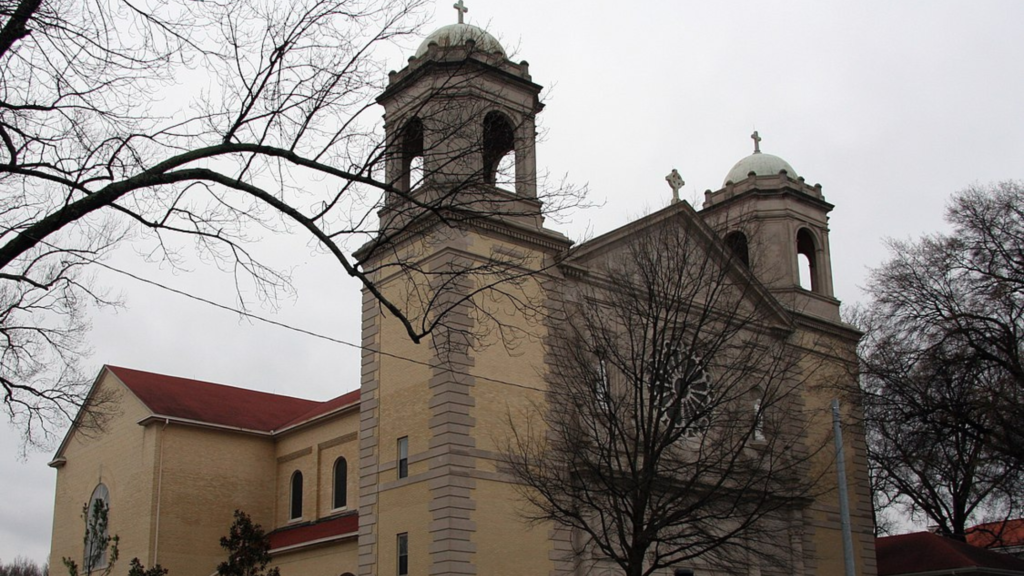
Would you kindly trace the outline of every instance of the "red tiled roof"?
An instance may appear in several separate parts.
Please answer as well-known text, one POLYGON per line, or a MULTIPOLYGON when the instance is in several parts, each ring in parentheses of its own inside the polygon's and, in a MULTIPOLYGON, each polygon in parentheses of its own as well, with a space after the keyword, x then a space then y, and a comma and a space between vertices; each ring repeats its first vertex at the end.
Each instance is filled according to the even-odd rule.
POLYGON ((967 529, 966 534, 967 542, 972 545, 983 548, 1003 547, 1024 546, 1024 519, 1014 519, 1005 521, 982 524, 967 529))
POLYGON ((326 402, 320 402, 183 378, 112 366, 105 367, 120 380, 156 415, 191 420, 205 423, 257 431, 270 432, 301 421, 306 414, 310 417, 324 413, 334 407, 358 401, 359 391, 346 394, 326 402))
POLYGON ((879 576, 892 576, 970 567, 1006 570, 1010 574, 1018 572, 1024 576, 1024 561, 1009 555, 1001 554, 926 532, 919 532, 876 539, 876 551, 879 576))
POLYGON ((358 402, 360 398, 360 391, 356 390, 327 401, 320 403, 312 409, 281 425, 278 429, 284 429, 302 422, 308 421, 314 418, 331 412, 335 410, 358 402))
POLYGON ((337 539, 346 535, 356 536, 359 527, 358 514, 352 513, 312 523, 283 528, 274 531, 269 534, 271 552, 284 548, 331 539, 337 539))

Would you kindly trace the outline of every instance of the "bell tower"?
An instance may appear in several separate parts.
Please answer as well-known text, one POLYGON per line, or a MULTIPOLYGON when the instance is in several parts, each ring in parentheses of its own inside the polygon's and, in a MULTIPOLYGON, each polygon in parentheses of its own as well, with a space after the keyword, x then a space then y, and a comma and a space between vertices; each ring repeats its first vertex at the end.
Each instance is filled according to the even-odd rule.
POLYGON ((546 552, 552 545, 546 528, 523 533, 515 490, 502 473, 499 439, 507 436, 509 414, 525 413, 545 393, 543 340, 547 329, 543 312, 560 258, 572 244, 563 234, 544 228, 543 199, 537 184, 535 116, 541 110, 540 87, 531 80, 527 62, 512 63, 500 43, 486 31, 461 21, 466 7, 458 1, 459 21, 430 33, 402 70, 390 73, 387 89, 377 98, 385 112, 384 168, 387 185, 377 235, 355 254, 359 267, 424 336, 417 345, 374 295, 364 290, 360 420, 359 575, 426 574, 437 576, 549 574, 553 565, 546 552))
POLYGON ((389 73, 389 86, 376 100, 385 108, 385 180, 392 186, 381 214, 382 232, 390 221, 401 227, 407 220, 411 206, 429 206, 431 210, 451 211, 455 215, 488 214, 538 229, 544 224, 537 192, 535 115, 543 109, 539 97, 541 87, 532 81, 527 62, 514 63, 508 59, 502 46, 490 33, 461 21, 465 8, 458 3, 459 23, 442 27, 427 37, 403 70, 389 73))
POLYGON ((828 213, 834 208, 824 198, 820 184, 808 185, 784 159, 760 152, 760 135, 756 131, 750 136, 754 141, 754 152, 736 163, 726 177, 721 190, 706 192, 701 215, 715 228, 740 261, 749 266, 756 278, 793 310, 832 321, 839 321, 839 301, 834 298, 828 231, 828 213))

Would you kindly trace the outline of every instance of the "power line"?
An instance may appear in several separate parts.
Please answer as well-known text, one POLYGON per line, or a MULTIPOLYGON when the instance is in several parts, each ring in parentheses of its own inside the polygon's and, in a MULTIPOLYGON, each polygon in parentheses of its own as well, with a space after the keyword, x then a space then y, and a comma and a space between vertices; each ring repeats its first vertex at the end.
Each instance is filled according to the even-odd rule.
POLYGON ((457 374, 495 383, 533 391, 542 392, 543 390, 522 384, 453 369, 442 364, 435 364, 404 357, 388 352, 357 344, 310 330, 260 316, 256 314, 192 294, 187 292, 109 265, 94 259, 78 256, 83 259, 111 271, 177 295, 182 296, 219 309, 235 313, 251 319, 313 337, 363 351, 367 351, 388 357, 433 369, 442 369, 457 374))

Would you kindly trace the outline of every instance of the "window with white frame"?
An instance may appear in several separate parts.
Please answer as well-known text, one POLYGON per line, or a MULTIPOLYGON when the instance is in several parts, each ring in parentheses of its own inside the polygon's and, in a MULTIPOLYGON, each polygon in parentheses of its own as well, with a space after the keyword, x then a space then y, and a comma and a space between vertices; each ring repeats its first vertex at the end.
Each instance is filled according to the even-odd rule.
POLYGON ((397 576, 407 576, 409 573, 408 533, 401 533, 397 535, 397 576))

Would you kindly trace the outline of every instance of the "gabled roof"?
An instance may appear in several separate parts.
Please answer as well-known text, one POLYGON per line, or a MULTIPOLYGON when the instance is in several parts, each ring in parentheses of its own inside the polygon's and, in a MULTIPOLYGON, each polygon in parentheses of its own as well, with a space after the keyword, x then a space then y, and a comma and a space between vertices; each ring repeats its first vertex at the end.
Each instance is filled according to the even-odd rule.
POLYGON ((966 529, 967 542, 972 545, 983 548, 1016 547, 1020 546, 1024 547, 1024 518, 982 524, 966 529))
POLYGON ((927 532, 920 532, 908 534, 876 538, 876 553, 879 576, 892 576, 928 573, 941 574, 957 569, 979 569, 970 572, 977 574, 987 574, 1024 575, 1024 561, 1009 555, 997 553, 927 532))
MULTIPOLYGON (((589 261, 604 252, 612 250, 626 242, 632 237, 676 219, 682 220, 675 225, 684 226, 694 234, 693 238, 703 240, 706 249, 716 251, 722 259, 729 259, 730 250, 712 228, 688 202, 680 201, 578 245, 570 253, 563 265, 586 267, 589 261)), ((770 310, 776 321, 782 326, 791 327, 795 321, 790 314, 768 290, 758 281, 750 270, 740 264, 738 259, 732 258, 732 272, 743 277, 752 289, 750 294, 770 310)))
POLYGON ((286 527, 274 531, 269 534, 270 550, 271 554, 279 553, 298 548, 320 544, 357 536, 359 525, 359 516, 355 512, 345 515, 329 518, 315 522, 286 527))
MULTIPOLYGON (((139 423, 154 419, 169 419, 184 423, 225 428, 242 432, 269 435, 285 431, 358 405, 361 394, 356 390, 323 402, 250 390, 231 386, 107 365, 102 369, 89 394, 87 405, 106 374, 111 374, 127 388, 152 414, 139 423)), ((81 418, 81 410, 57 450, 51 466, 58 467, 63 464, 63 453, 81 418)))
POLYGON ((327 401, 319 403, 308 411, 282 424, 276 428, 276 431, 283 431, 331 414, 354 405, 358 403, 360 399, 360 391, 356 390, 327 401))
POLYGON ((255 391, 219 384, 106 365, 107 370, 120 380, 154 415, 261 432, 271 432, 302 415, 313 411, 324 403, 293 397, 255 391))

